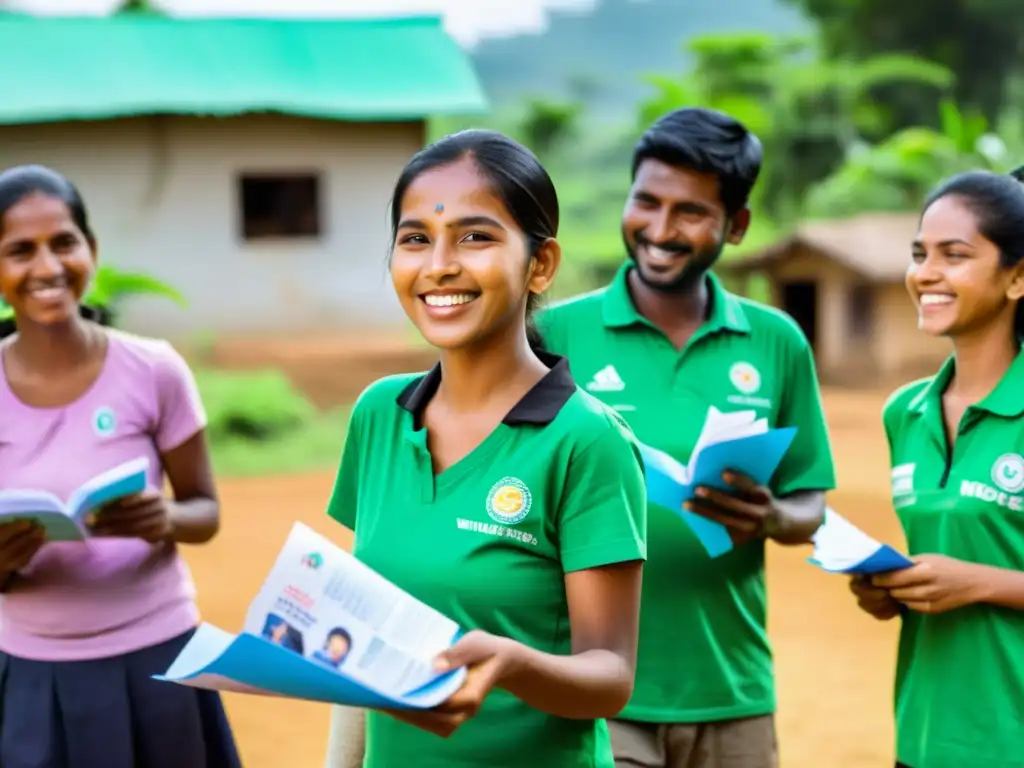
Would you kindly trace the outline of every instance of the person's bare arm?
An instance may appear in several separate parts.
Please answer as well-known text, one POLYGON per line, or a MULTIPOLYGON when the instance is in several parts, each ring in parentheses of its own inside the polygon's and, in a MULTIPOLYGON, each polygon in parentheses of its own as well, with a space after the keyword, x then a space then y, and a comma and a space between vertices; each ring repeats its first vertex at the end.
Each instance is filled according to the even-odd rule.
POLYGON ((220 508, 206 440, 205 431, 200 431, 179 446, 163 454, 161 458, 174 494, 174 502, 168 506, 173 540, 180 543, 199 544, 209 542, 218 532, 220 521, 220 508))
POLYGON ((332 706, 331 723, 327 751, 324 768, 362 768, 365 754, 365 710, 358 708, 339 706, 332 706))
POLYGON ((639 618, 642 560, 567 573, 565 579, 572 639, 572 654, 558 655, 536 650, 516 641, 481 631, 470 632, 437 658, 439 672, 466 666, 469 671, 464 685, 445 702, 432 710, 391 710, 389 715, 445 738, 449 736, 463 723, 475 715, 492 689, 503 688, 533 708, 566 719, 594 719, 615 717, 627 704, 633 691, 639 618))
POLYGON ((564 577, 572 638, 572 656, 556 656, 520 645, 517 661, 499 685, 530 706, 558 717, 580 719, 612 718, 623 709, 632 695, 635 672, 643 562, 636 561, 569 573, 564 577))
POLYGON ((980 587, 979 602, 1024 612, 1024 572, 990 566, 977 566, 980 570, 979 589, 980 587))
POLYGON ((775 500, 776 516, 774 524, 768 532, 768 537, 783 545, 807 544, 823 522, 826 503, 824 491, 800 491, 775 500))

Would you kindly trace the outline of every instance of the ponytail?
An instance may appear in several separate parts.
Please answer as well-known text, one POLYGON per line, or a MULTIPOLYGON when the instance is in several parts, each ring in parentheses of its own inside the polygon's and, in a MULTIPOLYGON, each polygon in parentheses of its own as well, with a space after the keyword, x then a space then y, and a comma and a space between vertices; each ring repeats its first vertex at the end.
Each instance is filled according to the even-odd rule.
POLYGON ((528 299, 526 311, 526 333, 529 346, 534 353, 545 352, 545 341, 534 320, 534 316, 540 303, 540 294, 531 293, 528 299))
MULTIPOLYGON (((545 345, 545 340, 533 322, 528 320, 526 331, 530 349, 535 353, 546 352, 545 345)), ((1018 321, 1022 318, 1018 316, 1018 321)))

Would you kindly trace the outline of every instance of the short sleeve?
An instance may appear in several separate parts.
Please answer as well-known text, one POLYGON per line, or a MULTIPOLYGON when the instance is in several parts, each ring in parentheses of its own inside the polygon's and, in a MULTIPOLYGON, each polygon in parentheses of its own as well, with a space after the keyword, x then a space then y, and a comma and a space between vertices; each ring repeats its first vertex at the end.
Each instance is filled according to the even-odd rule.
POLYGON ((357 403, 351 414, 340 463, 331 496, 328 503, 327 514, 335 520, 353 531, 356 525, 358 494, 358 483, 360 475, 361 449, 364 440, 361 409, 357 403))
POLYGON ((646 559, 647 513, 646 489, 642 459, 635 441, 627 430, 610 425, 608 429, 571 459, 566 476, 565 491, 559 511, 559 545, 563 570, 567 573, 622 562, 646 559))
POLYGON ((160 354, 154 365, 158 412, 155 440, 158 451, 166 453, 180 446, 207 426, 207 416, 194 375, 183 357, 167 342, 160 346, 160 354))
POLYGON ((882 421, 891 463, 894 455, 894 438, 897 430, 898 412, 893 401, 891 399, 885 403, 882 412, 882 421))
POLYGON ((902 426, 908 403, 927 384, 929 380, 919 380, 902 386, 888 397, 882 408, 882 421, 889 453, 890 464, 895 464, 896 445, 902 426))
POLYGON ((831 448, 812 351, 802 336, 797 347, 791 355, 782 389, 782 398, 776 423, 780 427, 796 426, 797 431, 792 444, 782 461, 771 483, 773 492, 780 497, 801 491, 827 491, 835 488, 835 473, 831 448))

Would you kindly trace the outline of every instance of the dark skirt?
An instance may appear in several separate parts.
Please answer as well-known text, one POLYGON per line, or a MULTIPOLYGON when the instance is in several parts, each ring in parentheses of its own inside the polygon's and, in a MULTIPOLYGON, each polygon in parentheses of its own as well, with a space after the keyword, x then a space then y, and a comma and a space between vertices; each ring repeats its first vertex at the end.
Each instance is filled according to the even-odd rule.
POLYGON ((167 642, 118 657, 74 662, 44 662, 28 660, 0 653, 0 767, 5 768, 240 768, 241 763, 219 694, 152 679, 151 675, 165 673, 191 635, 191 631, 167 642))

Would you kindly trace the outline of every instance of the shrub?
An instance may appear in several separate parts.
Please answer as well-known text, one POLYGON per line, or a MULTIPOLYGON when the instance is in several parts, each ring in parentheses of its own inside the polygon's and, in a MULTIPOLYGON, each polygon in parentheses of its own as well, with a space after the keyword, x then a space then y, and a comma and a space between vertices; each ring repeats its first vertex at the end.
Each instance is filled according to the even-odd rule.
POLYGON ((256 442, 276 440, 314 420, 318 414, 316 408, 290 381, 283 373, 275 370, 247 371, 198 370, 195 374, 209 419, 208 432, 211 442, 239 439, 256 442))

